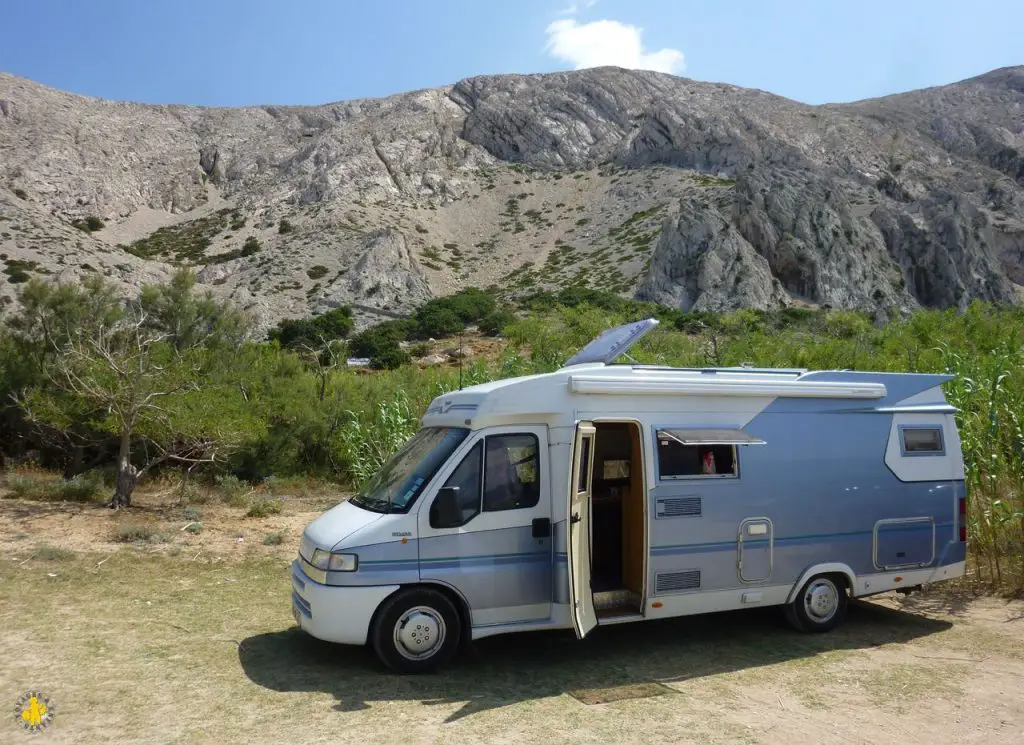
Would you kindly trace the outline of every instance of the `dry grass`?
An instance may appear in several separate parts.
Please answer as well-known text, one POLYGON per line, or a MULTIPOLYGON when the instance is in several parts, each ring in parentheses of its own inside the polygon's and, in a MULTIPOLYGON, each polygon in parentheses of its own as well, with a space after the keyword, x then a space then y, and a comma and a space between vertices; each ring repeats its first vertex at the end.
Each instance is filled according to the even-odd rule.
MULTIPOLYGON (((320 742, 329 730, 333 742, 426 741, 517 743, 547 741, 555 731, 566 742, 789 742, 809 725, 825 727, 813 741, 880 742, 924 740, 929 729, 938 734, 956 718, 994 733, 1008 714, 978 709, 969 688, 1003 687, 1015 717, 1024 717, 1024 693, 1005 676, 1024 674, 1022 662, 996 655, 982 668, 970 663, 994 650, 974 650, 951 620, 912 614, 876 603, 857 604, 847 625, 829 636, 799 636, 786 629, 773 613, 751 612, 601 629, 581 644, 568 633, 541 633, 485 639, 438 675, 408 678, 385 674, 367 650, 322 644, 295 631, 289 612, 288 562, 280 557, 243 560, 172 558, 125 548, 97 567, 96 557, 83 555, 55 566, 0 564, 0 581, 10 599, 0 610, 0 676, 14 692, 35 685, 52 697, 60 713, 46 740, 56 743, 200 743, 215 729, 219 743, 320 742), (930 719, 928 710, 943 708, 945 724, 930 719), (857 718, 839 715, 853 705, 857 718)), ((1002 621, 986 629, 1019 646, 1024 623, 1002 621)), ((982 623, 974 611, 964 625, 982 623)), ((991 613, 993 600, 975 602, 991 613)), ((1023 616, 1020 604, 1002 607, 1023 616)))
POLYGON ((293 500, 282 515, 248 521, 243 510, 216 503, 199 510, 142 496, 128 518, 99 507, 0 500, 0 681, 12 703, 21 690, 36 686, 52 698, 59 714, 44 739, 54 743, 249 743, 394 742, 549 743, 554 736, 567 743, 891 743, 957 741, 1011 742, 1024 720, 1024 603, 933 593, 854 604, 847 624, 832 634, 804 636, 792 632, 772 609, 598 629, 581 643, 569 632, 540 632, 481 640, 439 674, 406 678, 386 673, 368 650, 319 643, 295 630, 289 607, 289 567, 301 528, 322 506, 293 500), (147 526, 169 542, 116 543, 110 537, 118 526, 147 526), (185 510, 205 526, 198 536, 184 532, 185 510))

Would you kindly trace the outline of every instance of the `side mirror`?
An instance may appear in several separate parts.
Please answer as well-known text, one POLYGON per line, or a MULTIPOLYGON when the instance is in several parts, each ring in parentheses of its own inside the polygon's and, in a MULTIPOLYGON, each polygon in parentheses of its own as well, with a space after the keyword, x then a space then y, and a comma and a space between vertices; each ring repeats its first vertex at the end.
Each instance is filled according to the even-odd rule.
POLYGON ((460 503, 460 487, 443 487, 438 491, 430 510, 430 523, 432 528, 444 528, 457 527, 463 523, 462 511, 460 503))

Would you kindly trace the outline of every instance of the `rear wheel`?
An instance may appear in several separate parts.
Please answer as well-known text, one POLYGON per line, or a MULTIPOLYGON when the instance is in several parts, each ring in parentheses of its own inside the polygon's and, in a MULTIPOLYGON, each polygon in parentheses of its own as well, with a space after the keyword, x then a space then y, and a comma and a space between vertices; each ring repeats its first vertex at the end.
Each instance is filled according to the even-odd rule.
POLYGON ((795 628, 804 632, 824 632, 834 629, 844 620, 847 608, 847 595, 844 580, 837 575, 818 575, 808 580, 796 595, 791 603, 786 606, 786 617, 795 628))
POLYGON ((378 657, 391 670, 401 673, 419 673, 431 670, 448 660, 458 647, 462 632, 458 611, 448 598, 438 591, 424 588, 410 588, 399 592, 386 599, 377 613, 371 632, 372 645, 378 657))

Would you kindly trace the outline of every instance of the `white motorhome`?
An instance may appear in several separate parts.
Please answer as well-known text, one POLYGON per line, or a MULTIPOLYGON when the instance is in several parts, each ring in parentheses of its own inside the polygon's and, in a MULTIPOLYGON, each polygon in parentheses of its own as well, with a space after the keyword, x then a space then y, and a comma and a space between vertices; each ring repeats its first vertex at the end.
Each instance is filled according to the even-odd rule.
POLYGON ((417 432, 360 493, 329 510, 306 527, 292 573, 294 618, 304 631, 325 641, 371 646, 387 667, 400 672, 426 671, 448 658, 463 640, 516 631, 573 628, 580 639, 597 626, 761 606, 781 606, 797 630, 826 632, 842 621, 849 599, 963 575, 966 549, 966 506, 963 464, 954 413, 941 391, 947 375, 739 368, 686 369, 614 363, 658 321, 650 319, 606 331, 556 372, 495 381, 440 396, 431 403, 417 432))

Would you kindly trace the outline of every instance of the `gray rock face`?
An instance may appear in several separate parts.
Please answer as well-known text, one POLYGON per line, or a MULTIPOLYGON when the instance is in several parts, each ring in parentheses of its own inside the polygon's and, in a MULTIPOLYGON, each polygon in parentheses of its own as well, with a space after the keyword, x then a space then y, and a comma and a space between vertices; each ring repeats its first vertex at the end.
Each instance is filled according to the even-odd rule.
POLYGON ((769 309, 784 305, 786 295, 778 280, 773 277, 769 264, 718 209, 690 202, 682 205, 680 211, 663 230, 646 277, 637 293, 638 298, 657 302, 686 310, 719 311, 741 308, 769 309))
MULTIPOLYGON (((195 263, 203 284, 251 309, 262 324, 350 303, 360 324, 405 313, 422 300, 472 285, 510 292, 556 286, 572 280, 689 309, 771 308, 793 303, 870 309, 888 317, 920 306, 961 307, 975 299, 1017 303, 1024 273, 1024 68, 1015 66, 950 85, 848 104, 808 106, 760 91, 611 67, 540 75, 481 76, 439 89, 312 107, 268 106, 232 109, 137 105, 71 95, 0 73, 0 252, 6 261, 34 262, 36 275, 54 278, 101 272, 125 287, 166 277, 176 263, 195 263), (88 234, 70 225, 89 216, 102 218, 106 227, 88 234)), ((12 297, 16 288, 0 278, 0 297, 12 297)))
POLYGON ((368 237, 365 250, 346 275, 343 285, 336 291, 343 302, 351 298, 363 298, 362 303, 369 307, 384 310, 413 310, 433 296, 423 271, 413 256, 402 233, 392 230, 385 230, 368 237))

